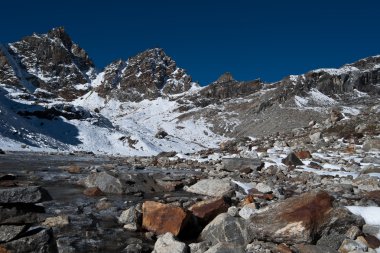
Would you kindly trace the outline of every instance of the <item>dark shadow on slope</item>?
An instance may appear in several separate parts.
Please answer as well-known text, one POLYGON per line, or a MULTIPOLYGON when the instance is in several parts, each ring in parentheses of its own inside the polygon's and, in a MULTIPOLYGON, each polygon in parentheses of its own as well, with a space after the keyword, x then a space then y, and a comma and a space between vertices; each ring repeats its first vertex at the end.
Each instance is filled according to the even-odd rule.
POLYGON ((8 92, 2 87, 0 87, 0 134, 5 137, 32 146, 46 146, 54 148, 58 148, 64 146, 64 144, 75 145, 81 144, 81 141, 78 139, 79 131, 76 126, 64 121, 61 117, 53 117, 49 119, 44 119, 29 115, 20 116, 17 112, 23 112, 44 111, 47 109, 39 105, 29 105, 16 102, 6 97, 8 92))

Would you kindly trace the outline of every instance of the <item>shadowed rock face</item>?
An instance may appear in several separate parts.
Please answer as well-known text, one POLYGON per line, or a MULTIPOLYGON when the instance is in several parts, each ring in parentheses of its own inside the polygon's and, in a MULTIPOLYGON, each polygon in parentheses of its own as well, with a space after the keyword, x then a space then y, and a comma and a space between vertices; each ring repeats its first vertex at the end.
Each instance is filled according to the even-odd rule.
POLYGON ((102 97, 108 96, 115 97, 123 101, 139 101, 145 99, 152 99, 169 94, 175 94, 185 92, 191 88, 191 77, 185 73, 183 69, 177 67, 175 61, 165 54, 162 49, 154 48, 143 52, 133 57, 129 58, 127 62, 121 61, 116 61, 105 68, 104 79, 101 84, 97 89, 102 97))

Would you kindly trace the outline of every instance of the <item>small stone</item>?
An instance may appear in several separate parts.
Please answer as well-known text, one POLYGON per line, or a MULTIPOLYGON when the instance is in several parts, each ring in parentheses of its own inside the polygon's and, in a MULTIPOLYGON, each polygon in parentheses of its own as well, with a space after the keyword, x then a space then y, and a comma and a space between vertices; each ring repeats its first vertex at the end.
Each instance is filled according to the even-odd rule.
POLYGON ((189 244, 190 252, 193 253, 203 253, 207 251, 207 249, 211 246, 206 242, 201 242, 197 243, 193 243, 189 244))
POLYGON ((295 155, 296 154, 292 152, 290 153, 289 153, 287 157, 283 159, 282 158, 282 163, 283 163, 288 166, 294 166, 303 165, 303 162, 295 155))
POLYGON ((93 197, 96 196, 102 196, 103 194, 103 192, 97 187, 92 187, 85 189, 83 192, 84 195, 93 197))
POLYGON ((69 222, 69 217, 66 215, 60 215, 62 216, 50 217, 46 218, 42 225, 50 227, 62 227, 67 225, 71 222, 69 222))
POLYGON ((264 193, 271 192, 274 190, 268 185, 260 182, 260 183, 257 184, 255 188, 260 192, 264 193))
POLYGON ((350 239, 345 239, 340 247, 338 251, 341 252, 348 252, 358 250, 367 251, 368 247, 364 244, 350 239))
POLYGON ((232 206, 228 208, 227 212, 230 216, 235 217, 238 215, 239 210, 236 206, 232 206))
POLYGON ((240 217, 241 217, 247 220, 248 219, 252 217, 258 210, 257 211, 256 205, 255 203, 251 203, 242 207, 240 211, 239 212, 240 217))
POLYGON ((185 253, 187 252, 187 248, 186 244, 178 241, 174 238, 173 234, 172 234, 168 232, 163 235, 159 237, 154 246, 154 251, 153 249, 152 253, 185 253))
POLYGON ((312 158, 311 153, 308 151, 302 150, 304 151, 301 151, 295 152, 295 155, 300 159, 308 159, 312 158))
POLYGON ((309 135, 310 141, 315 144, 320 142, 322 139, 322 133, 320 132, 316 132, 316 133, 309 135))
POLYGON ((237 253, 245 253, 245 249, 244 245, 235 244, 233 243, 228 243, 220 242, 213 246, 205 252, 203 253, 232 253, 230 252, 237 253))
POLYGON ((380 150, 380 139, 370 139, 366 141, 363 144, 363 150, 367 152, 371 150, 380 150))
POLYGON ((361 234, 361 232, 360 228, 359 228, 356 226, 352 226, 346 233, 345 235, 350 239, 354 240, 355 239, 361 234))
POLYGON ((298 253, 340 253, 336 250, 328 247, 316 245, 308 245, 302 244, 300 245, 295 245, 295 249, 296 247, 298 251, 298 253))
POLYGON ((81 172, 81 168, 80 167, 76 165, 71 165, 73 166, 69 166, 67 169, 67 172, 73 174, 77 174, 81 172))
POLYGON ((96 208, 99 210, 104 210, 109 209, 112 205, 112 204, 107 198, 103 198, 99 200, 96 204, 96 208))
POLYGON ((279 253, 292 253, 292 250, 285 244, 283 243, 278 245, 277 244, 276 251, 279 253))

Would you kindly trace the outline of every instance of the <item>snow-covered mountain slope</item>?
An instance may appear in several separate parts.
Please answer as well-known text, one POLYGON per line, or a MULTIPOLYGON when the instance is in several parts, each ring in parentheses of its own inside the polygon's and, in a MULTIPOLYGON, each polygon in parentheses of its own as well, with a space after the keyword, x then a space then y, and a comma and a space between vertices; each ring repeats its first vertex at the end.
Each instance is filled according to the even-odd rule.
POLYGON ((209 86, 201 87, 161 49, 149 49, 125 61, 121 60, 115 61, 98 73, 86 52, 74 43, 63 28, 56 28, 44 35, 34 35, 0 47, 0 148, 8 150, 28 149, 32 150, 89 151, 100 153, 127 155, 153 155, 165 151, 188 153, 216 147, 230 138, 264 136, 269 134, 293 131, 298 128, 306 128, 310 121, 325 122, 332 110, 341 112, 344 120, 365 113, 370 107, 379 103, 380 87, 380 56, 366 58, 338 69, 321 69, 295 76, 289 76, 278 82, 269 84, 259 80, 244 82, 236 81, 229 72, 224 74, 209 86))
POLYGON ((88 151, 99 153, 126 155, 154 155, 164 151, 176 151, 182 153, 190 153, 209 148, 214 148, 226 138, 215 134, 210 130, 210 126, 205 120, 199 119, 195 120, 190 118, 185 120, 178 118, 181 114, 175 111, 180 105, 175 101, 163 98, 158 98, 154 100, 144 100, 140 102, 123 102, 113 99, 107 101, 95 92, 90 92, 74 101, 69 103, 55 100, 46 100, 35 105, 32 98, 20 90, 1 85, 0 123, 1 131, 0 148, 8 150, 18 150, 24 148, 32 150, 88 151))

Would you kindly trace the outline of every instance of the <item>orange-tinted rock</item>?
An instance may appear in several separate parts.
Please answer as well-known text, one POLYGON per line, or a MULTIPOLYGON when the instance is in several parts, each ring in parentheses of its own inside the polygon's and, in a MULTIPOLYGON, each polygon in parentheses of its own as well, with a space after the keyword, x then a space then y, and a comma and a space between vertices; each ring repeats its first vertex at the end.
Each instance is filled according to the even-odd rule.
POLYGON ((163 234, 167 232, 171 232, 174 236, 178 236, 186 224, 189 218, 189 214, 181 208, 157 202, 151 201, 144 202, 142 207, 143 217, 143 222, 142 227, 157 234, 163 234))
POLYGON ((5 248, 1 246, 0 247, 0 253, 12 253, 9 251, 5 248))
POLYGON ((83 192, 84 195, 89 196, 99 196, 103 195, 103 192, 97 187, 92 187, 85 189, 83 192))
POLYGON ((189 209, 193 214, 195 216, 201 219, 202 221, 207 222, 211 221, 213 219, 218 215, 227 211, 229 207, 229 205, 223 196, 222 198, 216 198, 199 202, 191 206, 189 209))
POLYGON ((80 167, 76 165, 73 165, 67 168, 67 172, 71 173, 72 174, 77 174, 81 172, 81 168, 80 167))
POLYGON ((308 151, 303 151, 305 150, 301 151, 295 152, 295 155, 300 159, 307 159, 312 158, 311 153, 308 151))
POLYGON ((276 252, 281 253, 292 253, 292 250, 285 244, 279 244, 278 246, 277 244, 276 251, 276 252))

